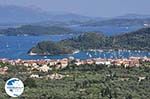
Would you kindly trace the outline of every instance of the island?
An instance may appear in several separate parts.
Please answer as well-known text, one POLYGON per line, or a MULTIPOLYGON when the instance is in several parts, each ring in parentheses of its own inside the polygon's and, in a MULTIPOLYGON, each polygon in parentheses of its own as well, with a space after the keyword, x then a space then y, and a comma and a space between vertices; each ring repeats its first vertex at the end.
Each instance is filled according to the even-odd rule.
POLYGON ((40 42, 35 46, 29 50, 28 54, 31 55, 52 55, 67 54, 71 54, 78 50, 82 50, 82 51, 94 49, 94 50, 97 49, 108 50, 112 49, 117 50, 121 49, 132 50, 141 50, 150 51, 150 44, 149 40, 150 36, 150 28, 143 28, 134 32, 126 33, 114 36, 105 36, 104 34, 100 33, 85 33, 75 37, 68 39, 59 41, 59 42, 46 41, 40 42))
POLYGON ((37 36, 42 35, 51 35, 66 34, 70 34, 76 32, 71 29, 66 27, 54 26, 47 26, 33 25, 24 25, 22 26, 14 28, 2 29, 1 28, 0 33, 1 35, 12 36, 16 36, 20 35, 18 36, 22 35, 20 36, 25 35, 37 36))

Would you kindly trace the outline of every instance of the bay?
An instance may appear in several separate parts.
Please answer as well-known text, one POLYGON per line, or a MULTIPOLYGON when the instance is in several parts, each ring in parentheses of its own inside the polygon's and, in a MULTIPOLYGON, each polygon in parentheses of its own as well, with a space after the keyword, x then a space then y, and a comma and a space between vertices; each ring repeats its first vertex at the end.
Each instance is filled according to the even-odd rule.
MULTIPOLYGON (((143 56, 150 57, 150 52, 138 51, 116 51, 106 52, 102 52, 94 51, 96 52, 91 51, 85 52, 87 51, 83 52, 84 51, 75 54, 69 55, 62 55, 44 56, 29 56, 27 53, 29 50, 30 49, 38 43, 38 42, 50 40, 53 41, 57 41, 55 42, 65 39, 70 38, 77 35, 51 35, 47 36, 0 36, 0 58, 17 59, 58 59, 63 58, 74 57, 79 59, 96 58, 127 58, 132 56, 141 57, 145 57, 143 56)), ((87 30, 87 31, 91 30, 92 31, 101 31, 109 33, 105 35, 113 35, 113 34, 133 31, 141 27, 121 27, 94 27, 96 28, 86 27, 86 28, 75 26, 76 27, 71 27, 73 28, 80 31, 82 30, 83 31, 87 30)))

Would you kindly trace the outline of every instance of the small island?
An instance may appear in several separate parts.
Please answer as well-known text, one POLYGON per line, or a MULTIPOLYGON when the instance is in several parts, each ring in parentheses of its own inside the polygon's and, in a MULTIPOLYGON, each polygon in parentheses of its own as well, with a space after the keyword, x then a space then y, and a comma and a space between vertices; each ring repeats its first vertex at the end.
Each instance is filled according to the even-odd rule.
POLYGON ((24 25, 16 28, 1 29, 0 28, 0 33, 1 35, 12 36, 16 36, 20 35, 18 36, 27 35, 33 36, 46 35, 55 35, 66 34, 70 34, 76 32, 71 29, 66 27, 54 26, 47 26, 33 25, 24 25))
POLYGON ((86 33, 79 35, 81 36, 70 38, 72 39, 68 39, 57 42, 48 41, 44 41, 39 43, 35 46, 29 50, 28 54, 31 55, 54 55, 67 54, 71 54, 78 50, 84 51, 87 50, 96 49, 111 50, 109 49, 117 50, 121 49, 134 50, 141 50, 150 51, 150 40, 149 42, 150 34, 150 28, 144 28, 130 33, 126 33, 121 35, 111 36, 105 36, 104 34, 100 33, 86 33))
POLYGON ((58 42, 58 43, 50 41, 44 41, 39 43, 29 51, 29 55, 48 55, 63 54, 67 54, 72 53, 76 50, 72 47, 63 45, 62 42, 58 42))

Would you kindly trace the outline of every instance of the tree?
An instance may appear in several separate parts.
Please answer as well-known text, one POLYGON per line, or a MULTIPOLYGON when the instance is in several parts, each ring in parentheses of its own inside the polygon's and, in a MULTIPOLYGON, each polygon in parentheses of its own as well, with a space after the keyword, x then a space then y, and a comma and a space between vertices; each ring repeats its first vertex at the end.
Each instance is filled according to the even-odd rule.
POLYGON ((125 99, 132 99, 132 95, 130 94, 126 96, 125 99))
POLYGON ((25 87, 33 88, 36 88, 37 86, 35 80, 31 78, 28 78, 24 81, 25 87))

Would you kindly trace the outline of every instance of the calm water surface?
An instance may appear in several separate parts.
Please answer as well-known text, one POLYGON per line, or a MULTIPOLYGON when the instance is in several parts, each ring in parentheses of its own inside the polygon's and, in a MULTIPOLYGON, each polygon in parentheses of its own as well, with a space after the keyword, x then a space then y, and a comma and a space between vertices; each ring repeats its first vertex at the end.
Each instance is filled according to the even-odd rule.
MULTIPOLYGON (((76 58, 82 59, 93 58, 99 58, 97 57, 106 58, 127 58, 131 56, 138 56, 143 57, 145 56, 150 57, 150 52, 134 51, 130 51, 112 52, 82 52, 71 55, 63 55, 45 56, 31 56, 27 55, 28 50, 37 44, 38 42, 43 41, 51 40, 54 41, 60 41, 60 40, 73 37, 75 35, 53 35, 51 36, 0 36, 0 58, 18 59, 43 59, 47 58, 54 59, 63 58, 72 56, 76 58)), ((92 30, 90 31, 102 30, 103 32, 107 32, 112 34, 114 33, 123 32, 127 32, 136 30, 139 27, 122 28, 124 27, 116 28, 105 27, 97 28, 99 27, 91 28, 93 29, 86 27, 87 28, 72 27, 74 28, 78 28, 78 30, 92 30)), ((109 35, 108 33, 107 35, 109 35)))

